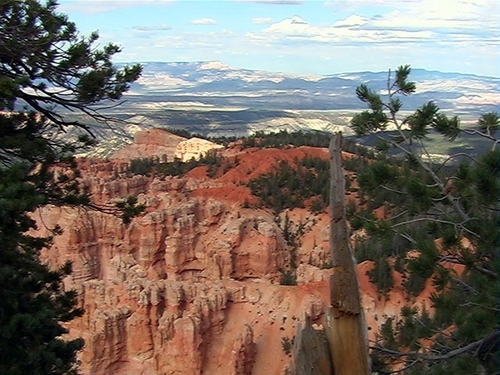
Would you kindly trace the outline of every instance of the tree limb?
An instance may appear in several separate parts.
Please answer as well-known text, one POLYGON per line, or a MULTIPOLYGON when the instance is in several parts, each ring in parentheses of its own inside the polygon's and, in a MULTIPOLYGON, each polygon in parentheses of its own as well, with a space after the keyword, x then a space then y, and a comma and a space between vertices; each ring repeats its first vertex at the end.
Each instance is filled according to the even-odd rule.
POLYGON ((441 355, 427 355, 423 353, 415 351, 407 352, 403 352, 389 349, 379 345, 374 346, 370 346, 370 349, 398 357, 411 357, 430 362, 440 362, 449 360, 463 354, 472 352, 476 350, 475 356, 479 356, 477 351, 482 350, 487 350, 487 348, 482 348, 483 345, 500 340, 500 329, 480 339, 463 347, 455 349, 441 355))

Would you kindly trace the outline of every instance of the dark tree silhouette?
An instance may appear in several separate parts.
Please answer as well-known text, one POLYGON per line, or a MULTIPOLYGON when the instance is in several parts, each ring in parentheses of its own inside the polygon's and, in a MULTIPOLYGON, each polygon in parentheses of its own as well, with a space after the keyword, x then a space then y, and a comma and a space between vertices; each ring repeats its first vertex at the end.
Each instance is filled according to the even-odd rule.
MULTIPOLYGON (((385 256, 397 257, 400 270, 407 276, 406 286, 409 298, 419 293, 427 280, 432 279, 436 291, 431 298, 433 314, 408 307, 402 311, 402 316, 386 323, 378 341, 372 345, 380 374, 399 369, 405 373, 444 374, 498 374, 500 347, 499 315, 500 233, 500 154, 494 132, 500 124, 496 113, 485 114, 478 120, 478 129, 461 129, 458 116, 447 117, 433 102, 424 104, 410 115, 402 116, 399 112, 403 105, 402 97, 412 94, 416 89, 415 83, 409 81, 410 66, 401 66, 393 73, 389 72, 386 97, 362 84, 356 91, 358 98, 369 106, 368 110, 354 116, 350 124, 358 136, 374 134, 389 147, 399 150, 400 157, 393 166, 384 166, 384 162, 373 162, 359 177, 360 189, 376 203, 372 208, 385 205, 389 214, 387 220, 376 220, 366 215, 357 220, 370 231, 372 245, 383 240, 386 245, 385 256), (427 136, 432 130, 442 134, 446 141, 453 141, 463 133, 492 140, 491 150, 476 160, 462 152, 458 155, 451 155, 444 161, 436 161, 426 149, 427 136), (406 257, 409 249, 418 251, 418 256, 406 257), (394 132, 383 132, 391 126, 394 132), (395 247, 402 241, 407 243, 403 246, 395 247), (388 337, 388 332, 392 332, 396 337, 388 337)), ((367 245, 364 254, 377 246, 367 245)))
MULTIPOLYGON (((81 37, 74 23, 58 12, 56 2, 0 0, 0 302, 0 373, 7 375, 38 374, 42 375, 77 374, 76 353, 83 347, 83 340, 62 338, 68 330, 62 325, 83 313, 78 307, 75 291, 65 291, 61 280, 72 271, 69 262, 55 271, 39 261, 40 250, 50 246, 52 237, 40 238, 29 233, 37 227, 30 214, 43 205, 85 205, 90 203, 88 195, 80 187, 77 180, 78 174, 73 153, 94 143, 90 127, 87 123, 68 119, 64 112, 75 111, 88 115, 94 120, 105 122, 110 120, 98 111, 104 106, 116 105, 131 83, 139 77, 142 68, 138 65, 119 69, 110 60, 121 49, 115 45, 96 46, 98 36, 95 32, 88 37, 81 37), (70 129, 79 129, 79 136, 67 141, 62 136, 70 129), (59 173, 55 174, 52 168, 57 165, 59 173)), ((121 207, 125 221, 137 212, 136 200, 130 199, 122 202, 121 207)), ((57 235, 62 228, 53 228, 53 235, 57 235)))

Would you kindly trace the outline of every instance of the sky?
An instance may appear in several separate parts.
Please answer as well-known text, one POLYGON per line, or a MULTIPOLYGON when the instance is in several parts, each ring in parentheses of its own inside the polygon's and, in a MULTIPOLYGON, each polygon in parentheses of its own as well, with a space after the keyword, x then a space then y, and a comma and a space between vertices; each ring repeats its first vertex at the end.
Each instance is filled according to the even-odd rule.
POLYGON ((500 77, 500 6, 498 0, 349 0, 315 1, 277 0, 222 0, 218 1, 164 0, 59 0, 59 11, 68 15, 83 35, 98 30, 101 46, 111 41, 121 46, 123 51, 115 57, 114 62, 141 62, 220 61, 232 67, 295 74, 312 74, 323 75, 363 71, 386 71, 408 63, 414 68, 500 77))

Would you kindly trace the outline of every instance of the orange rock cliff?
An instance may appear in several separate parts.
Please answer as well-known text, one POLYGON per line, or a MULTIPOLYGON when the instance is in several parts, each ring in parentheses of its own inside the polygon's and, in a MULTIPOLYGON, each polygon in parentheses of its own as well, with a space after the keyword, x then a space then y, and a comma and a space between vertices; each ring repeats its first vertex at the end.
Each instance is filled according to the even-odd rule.
MULTIPOLYGON (((153 137, 166 145, 148 145, 147 136, 139 135, 139 146, 131 146, 116 153, 117 158, 109 160, 80 159, 83 182, 89 189, 96 204, 107 205, 131 195, 147 206, 146 211, 126 226, 115 216, 85 209, 46 207, 36 214, 42 233, 58 223, 65 231, 55 239, 53 247, 43 253, 43 258, 52 264, 61 264, 68 259, 73 262, 73 274, 65 280, 66 287, 77 289, 85 315, 69 323, 70 335, 84 338, 86 343, 80 355, 82 374, 187 375, 283 375, 289 373, 292 360, 282 347, 282 338, 293 338, 297 325, 308 316, 317 324, 322 324, 329 297, 329 278, 332 270, 322 268, 330 261, 328 216, 326 212, 315 215, 302 208, 287 212, 294 225, 302 224, 305 228, 298 251, 297 286, 280 285, 281 272, 290 265, 290 252, 279 225, 285 213, 278 217, 263 208, 248 208, 248 203, 258 202, 246 185, 248 180, 268 171, 280 160, 292 161, 306 155, 328 158, 326 149, 303 147, 286 149, 242 150, 232 147, 219 151, 227 158, 238 157, 238 163, 217 178, 207 178, 206 167, 198 167, 182 177, 139 176, 126 173, 129 158, 166 155, 171 161, 180 137, 163 134, 153 137)), ((384 315, 397 315, 405 301, 402 292, 396 288, 387 299, 381 298, 365 274, 372 264, 361 263, 359 270, 365 312, 371 332, 375 332, 384 315)))

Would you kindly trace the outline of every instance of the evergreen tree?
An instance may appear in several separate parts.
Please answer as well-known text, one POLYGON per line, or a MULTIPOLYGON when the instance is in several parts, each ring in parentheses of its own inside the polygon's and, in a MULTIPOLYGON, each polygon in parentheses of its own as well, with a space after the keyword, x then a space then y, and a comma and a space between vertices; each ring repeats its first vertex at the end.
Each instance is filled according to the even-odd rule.
POLYGON ((496 112, 491 112, 484 114, 480 117, 478 121, 478 125, 481 131, 480 135, 486 134, 486 136, 493 136, 493 133, 500 128, 500 115, 496 112))
MULTIPOLYGON (((80 112, 97 121, 108 122, 108 118, 99 112, 100 107, 117 101, 141 72, 140 65, 118 69, 110 60, 121 49, 111 43, 100 48, 96 47, 97 33, 81 38, 74 24, 56 10, 57 2, 50 0, 43 4, 35 0, 16 1, 0 0, 0 330, 0 373, 7 375, 38 374, 42 375, 77 374, 76 354, 83 346, 83 339, 68 340, 63 336, 67 331, 63 324, 82 314, 78 306, 75 292, 64 290, 62 279, 72 271, 69 263, 55 270, 42 263, 39 258, 40 251, 50 246, 52 237, 39 238, 31 234, 37 225, 30 215, 38 208, 46 204, 63 205, 90 205, 89 195, 77 184, 78 173, 73 153, 94 143, 90 126, 86 123, 66 118, 65 112, 80 112), (80 130, 76 139, 66 140, 61 135, 71 128, 80 130)), ((137 213, 136 200, 130 199, 121 204, 124 220, 137 213)), ((59 234, 62 228, 52 228, 53 235, 59 234)))
MULTIPOLYGON (((427 280, 432 279, 436 291, 431 300, 434 313, 420 316, 411 308, 405 308, 394 332, 398 339, 385 338, 374 346, 378 363, 383 363, 393 370, 392 364, 404 369, 403 373, 428 374, 498 374, 500 353, 499 277, 500 271, 500 154, 494 134, 500 123, 497 113, 484 114, 478 121, 478 129, 461 129, 458 116, 447 117, 433 102, 426 103, 405 118, 400 113, 403 103, 400 97, 412 94, 416 89, 415 83, 409 81, 410 66, 400 66, 388 79, 387 96, 383 97, 365 85, 360 85, 356 92, 359 99, 368 104, 370 109, 352 117, 351 125, 357 135, 375 134, 383 143, 398 150, 402 156, 393 167, 383 166, 380 162, 372 163, 360 177, 359 184, 363 192, 374 199, 374 208, 384 204, 390 216, 387 220, 368 222, 362 225, 379 229, 383 223, 383 236, 371 231, 372 242, 392 236, 394 244, 402 237, 408 242, 405 248, 419 251, 417 256, 408 257, 400 253, 406 264, 403 270, 406 274, 409 299, 421 291, 427 280), (439 163, 432 159, 426 148, 426 141, 430 132, 440 132, 447 141, 453 141, 463 133, 491 140, 492 148, 477 160, 469 157, 467 162, 459 161, 456 155, 452 155, 444 162, 439 163), (396 132, 383 132, 390 125, 395 128, 396 132), (397 349, 393 343, 400 343, 397 349)), ((387 325, 382 335, 387 336, 387 325)))

